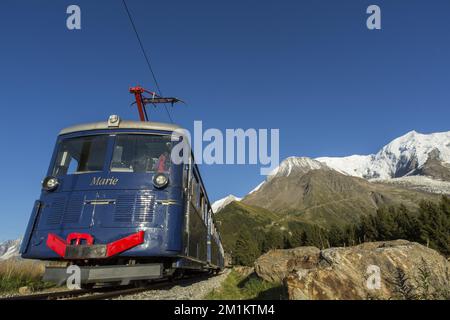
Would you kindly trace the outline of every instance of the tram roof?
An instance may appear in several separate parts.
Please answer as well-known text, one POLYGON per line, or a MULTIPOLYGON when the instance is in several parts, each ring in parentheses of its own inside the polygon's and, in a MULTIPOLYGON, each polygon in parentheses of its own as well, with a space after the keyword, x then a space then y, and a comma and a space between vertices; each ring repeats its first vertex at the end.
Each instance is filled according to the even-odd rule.
POLYGON ((121 120, 120 118, 115 122, 111 122, 111 116, 109 121, 81 124, 65 128, 59 132, 60 135, 83 131, 101 130, 105 130, 112 129, 110 130, 125 129, 153 130, 164 131, 174 131, 182 128, 177 125, 167 123, 153 122, 147 121, 145 122, 141 121, 137 121, 121 120))

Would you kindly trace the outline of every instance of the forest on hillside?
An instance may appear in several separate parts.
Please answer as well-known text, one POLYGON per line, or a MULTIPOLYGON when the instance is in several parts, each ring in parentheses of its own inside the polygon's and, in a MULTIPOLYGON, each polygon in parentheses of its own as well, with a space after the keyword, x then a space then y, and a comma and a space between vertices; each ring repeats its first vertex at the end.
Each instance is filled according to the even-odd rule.
POLYGON ((378 208, 376 215, 363 216, 358 223, 342 226, 332 225, 327 228, 320 227, 314 224, 294 221, 290 222, 287 228, 272 227, 268 229, 261 229, 249 218, 246 224, 241 221, 236 239, 227 241, 227 236, 223 233, 225 249, 232 257, 233 264, 251 266, 260 255, 272 249, 287 249, 302 246, 313 246, 324 249, 324 248, 356 245, 364 242, 403 239, 420 243, 438 251, 446 256, 450 256, 450 198, 444 195, 439 202, 421 201, 418 210, 413 211, 402 205, 378 208))

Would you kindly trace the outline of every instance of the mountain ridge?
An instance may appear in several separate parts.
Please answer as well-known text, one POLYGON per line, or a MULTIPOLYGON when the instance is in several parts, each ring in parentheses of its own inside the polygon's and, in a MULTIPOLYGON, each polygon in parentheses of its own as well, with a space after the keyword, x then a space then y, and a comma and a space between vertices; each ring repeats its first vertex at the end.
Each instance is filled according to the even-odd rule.
POLYGON ((404 176, 416 169, 425 164, 431 153, 435 152, 443 163, 450 163, 450 131, 422 134, 413 130, 393 140, 379 150, 376 154, 362 155, 354 155, 343 157, 320 157, 315 159, 338 171, 349 175, 356 176, 368 179, 375 178, 386 179, 404 176))
POLYGON ((333 224, 339 225, 357 222, 361 216, 373 214, 382 206, 398 205, 402 204, 412 209, 417 207, 419 199, 430 200, 438 197, 418 190, 408 190, 395 185, 387 185, 380 183, 372 183, 362 178, 345 175, 333 170, 314 169, 304 173, 293 174, 286 177, 276 177, 268 181, 257 191, 244 197, 240 202, 253 207, 260 207, 278 214, 284 214, 297 217, 306 222, 312 222, 322 226, 333 224))
MULTIPOLYGON (((353 155, 342 157, 322 157, 314 158, 292 156, 285 159, 265 179, 246 195, 241 198, 245 198, 258 191, 269 181, 280 176, 288 177, 293 173, 305 173, 311 170, 334 170, 345 175, 362 178, 372 181, 400 186, 404 188, 410 188, 433 193, 447 194, 448 187, 446 183, 441 180, 450 182, 450 131, 423 134, 413 130, 393 140, 379 150, 376 154, 364 155, 353 155), (410 176, 424 176, 429 178, 423 179, 408 179, 398 180, 400 178, 410 176)), ((224 201, 225 197, 215 202, 224 201)))
POLYGON ((20 245, 22 240, 23 239, 20 238, 13 240, 7 240, 0 243, 0 261, 5 260, 7 260, 13 258, 18 258, 20 257, 19 253, 20 245))
POLYGON ((239 198, 231 194, 219 200, 215 201, 212 205, 212 209, 213 213, 219 212, 221 210, 230 203, 234 201, 239 201, 243 198, 239 198))

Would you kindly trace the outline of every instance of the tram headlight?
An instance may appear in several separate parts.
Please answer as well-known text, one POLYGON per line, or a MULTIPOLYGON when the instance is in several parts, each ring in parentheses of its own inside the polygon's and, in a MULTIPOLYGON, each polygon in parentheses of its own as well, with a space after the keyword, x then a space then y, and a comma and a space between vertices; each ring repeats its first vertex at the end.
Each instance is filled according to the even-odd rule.
POLYGON ((167 175, 162 173, 158 173, 154 175, 153 182, 154 186, 158 188, 162 188, 168 185, 169 180, 167 175))
POLYGON ((54 177, 50 176, 46 178, 45 178, 42 184, 43 188, 47 191, 52 191, 56 189, 58 187, 59 183, 58 179, 54 177))

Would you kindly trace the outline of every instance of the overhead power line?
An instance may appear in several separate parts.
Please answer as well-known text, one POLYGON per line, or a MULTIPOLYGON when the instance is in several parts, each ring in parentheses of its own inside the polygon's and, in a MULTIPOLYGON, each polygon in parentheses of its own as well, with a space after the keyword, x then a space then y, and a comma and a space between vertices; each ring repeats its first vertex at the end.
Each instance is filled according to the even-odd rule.
MULTIPOLYGON (((140 37, 138 32, 131 14, 129 10, 125 0, 122 0, 124 7, 129 19, 135 34, 140 46, 142 53, 143 54, 150 72, 155 83, 156 87, 157 90, 160 96, 164 96, 161 90, 154 71, 151 65, 150 60, 147 54, 140 37)), ((164 107, 169 118, 173 124, 173 120, 171 115, 168 109, 166 104, 164 104, 164 107)))

